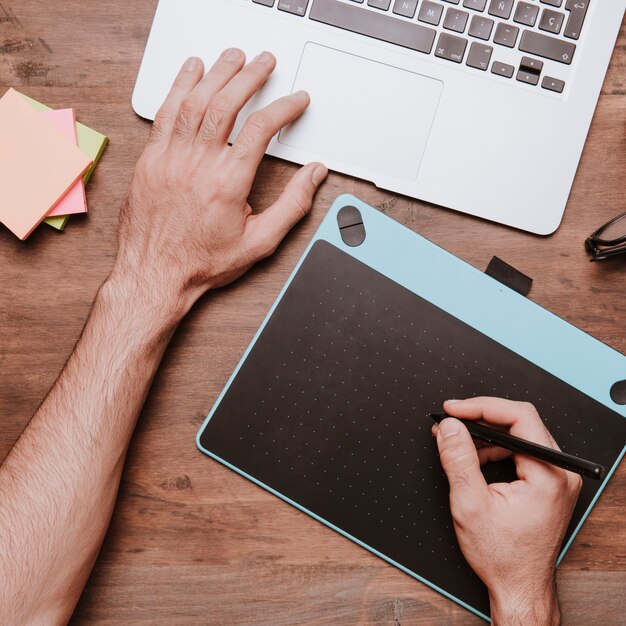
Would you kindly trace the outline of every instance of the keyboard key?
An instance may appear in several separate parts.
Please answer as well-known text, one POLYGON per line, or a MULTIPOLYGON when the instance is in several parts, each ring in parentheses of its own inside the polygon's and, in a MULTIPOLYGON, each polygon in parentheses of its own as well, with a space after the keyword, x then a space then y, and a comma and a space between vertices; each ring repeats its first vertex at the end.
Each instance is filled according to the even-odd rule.
POLYGON ((539 29, 557 34, 560 32, 564 18, 564 14, 559 12, 548 9, 544 9, 541 18, 539 25, 539 29))
POLYGON ((431 2, 428 0, 424 0, 421 6, 418 16, 418 20, 433 25, 438 25, 440 21, 443 10, 442 5, 431 2))
POLYGON ((493 51, 493 47, 477 42, 473 42, 470 47, 466 63, 468 66, 485 71, 487 70, 491 57, 493 51))
POLYGON ((509 19, 512 9, 514 0, 491 0, 489 10, 489 14, 498 17, 505 19, 509 19))
POLYGON ((446 2, 454 4, 459 4, 460 0, 443 0, 446 2))
POLYGON ((539 75, 533 72, 527 72, 521 69, 517 73, 516 79, 518 81, 533 85, 537 85, 539 79, 539 75))
POLYGON ((295 15, 302 16, 305 14, 308 2, 308 0, 279 0, 277 7, 279 10, 287 12, 295 15))
POLYGON ((570 38, 575 39, 579 38, 585 16, 588 8, 589 0, 566 0, 565 8, 571 12, 564 31, 564 36, 570 38))
POLYGON ((371 7, 386 11, 388 10, 391 2, 391 0, 368 0, 367 5, 371 7))
POLYGON ((540 60, 525 56, 521 60, 520 65, 520 69, 528 72, 532 72, 540 74, 543 68, 544 63, 540 60))
POLYGON ((517 27, 501 22, 497 26, 494 37, 494 42, 501 45, 512 48, 514 47, 516 42, 519 31, 517 27))
POLYGON ((562 0, 539 0, 544 4, 546 4, 551 6, 560 7, 562 3, 562 0))
POLYGON ((518 2, 514 16, 514 21, 529 26, 534 26, 540 8, 536 5, 525 2, 518 2))
POLYGON ((462 62, 467 43, 466 39, 457 36, 442 32, 439 37, 435 51, 435 56, 449 60, 458 63, 462 62))
POLYGON ((253 0, 253 2, 260 5, 269 7, 273 7, 274 3, 274 0, 253 0))
POLYGON ((486 0, 463 0, 463 7, 471 9, 478 11, 484 11, 486 4, 486 0))
POLYGON ((524 52, 557 61, 568 65, 571 64, 574 53, 576 48, 575 44, 559 39, 528 30, 524 30, 518 48, 524 52))
POLYGON ((500 62, 495 61, 492 66, 491 73, 499 75, 508 78, 512 78, 515 68, 511 65, 500 62))
POLYGON ((461 33, 464 32, 467 22, 469 13, 455 9, 449 8, 446 13, 446 16, 444 20, 443 27, 449 30, 461 33))
POLYGON ((427 54, 431 52, 436 34, 435 30, 413 23, 395 18, 336 0, 313 0, 309 18, 315 21, 367 36, 427 54))
POLYGON ((544 76, 541 86, 545 89, 559 93, 562 93, 565 85, 564 81, 552 77, 544 76))
POLYGON ((417 0, 395 0, 393 11, 395 14, 410 18, 414 17, 417 5, 417 0))
POLYGON ((468 33, 470 35, 487 41, 490 37, 494 22, 493 20, 479 16, 473 16, 468 33))

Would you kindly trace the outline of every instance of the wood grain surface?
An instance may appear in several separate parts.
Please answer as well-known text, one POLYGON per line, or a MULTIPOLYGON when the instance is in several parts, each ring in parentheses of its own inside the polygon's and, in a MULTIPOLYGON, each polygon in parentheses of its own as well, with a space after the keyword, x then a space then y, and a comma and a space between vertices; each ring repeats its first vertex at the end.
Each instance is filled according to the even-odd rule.
MULTIPOLYGON (((198 452, 193 441, 197 430, 336 194, 349 191, 482 270, 494 253, 535 279, 530 298, 620 351, 626 352, 626 258, 606 264, 590 264, 583 247, 584 237, 626 206, 626 26, 622 27, 561 228, 549 238, 538 237, 379 190, 363 181, 332 173, 317 197, 312 214, 289 236, 277 253, 233 286, 202 298, 180 327, 163 360, 132 441, 115 513, 97 564, 73 618, 73 624, 331 624, 335 625, 480 624, 470 613, 198 452)), ((20 242, 4 227, 0 231, 0 460, 4 457, 55 380, 77 340, 96 290, 111 269, 116 252, 116 225, 120 203, 150 127, 131 110, 130 97, 157 0, 131 2, 118 0, 0 0, 0 93, 10 85, 54 107, 76 107, 78 119, 110 136, 110 143, 88 189, 89 217, 72 217, 63 234, 41 225, 27 242, 20 242)), ((624 522, 626 468, 622 464, 559 569, 558 579, 564 624, 623 624, 626 607, 626 528, 624 522)), ((266 156, 251 196, 252 205, 262 207, 274 199, 297 168, 291 164, 266 156)))

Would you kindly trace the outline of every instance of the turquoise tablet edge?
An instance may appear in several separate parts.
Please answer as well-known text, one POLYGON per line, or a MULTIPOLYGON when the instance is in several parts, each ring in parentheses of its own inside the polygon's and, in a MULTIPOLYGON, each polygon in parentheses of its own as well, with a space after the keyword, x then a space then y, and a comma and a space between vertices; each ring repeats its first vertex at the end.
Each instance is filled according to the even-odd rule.
MULTIPOLYGON (((336 198, 276 299, 220 394, 196 436, 196 444, 200 451, 278 497, 485 620, 490 621, 488 616, 341 529, 206 449, 200 444, 200 437, 313 245, 320 239, 325 240, 505 346, 626 418, 626 407, 613 402, 609 394, 610 384, 626 377, 626 357, 620 353, 499 282, 350 194, 342 194, 336 198), (357 207, 363 215, 367 245, 349 247, 342 242, 336 220, 338 209, 349 205, 357 207), (576 358, 582 358, 595 366, 583 374, 576 358), (556 333, 558 339, 551 355, 546 348, 553 338, 549 333, 556 333), (462 310, 466 297, 474 309, 462 310), (417 264, 411 263, 412 258, 423 263, 419 273, 417 264), (521 320, 521 326, 514 329, 510 323, 521 320), (524 345, 523 336, 531 339, 524 345), (602 362, 602 369, 595 364, 602 362)), ((556 561, 559 565, 626 452, 625 446, 556 561)))

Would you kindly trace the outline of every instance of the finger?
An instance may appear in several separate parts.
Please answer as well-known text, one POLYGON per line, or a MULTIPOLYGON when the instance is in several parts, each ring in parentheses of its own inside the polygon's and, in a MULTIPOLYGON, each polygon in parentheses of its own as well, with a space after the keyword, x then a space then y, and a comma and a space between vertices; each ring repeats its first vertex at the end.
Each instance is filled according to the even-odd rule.
MULTIPOLYGON (((513 453, 510 451, 490 444, 484 441, 472 437, 472 439, 476 448, 481 466, 488 462, 496 462, 510 457, 513 453)), ((436 437, 439 429, 439 424, 434 424, 431 429, 432 434, 436 437)))
POLYGON ((262 213, 253 216, 249 219, 245 235, 248 244, 252 250, 255 257, 260 259, 270 255, 294 225, 306 215, 311 207, 314 195, 322 181, 326 178, 328 171, 322 163, 311 163, 298 171, 287 184, 283 192, 273 205, 269 207, 262 213))
POLYGON ((231 132, 238 114, 246 103, 262 86, 275 68, 276 60, 274 56, 267 52, 263 52, 241 70, 220 90, 211 98, 206 111, 199 134, 205 141, 216 142, 221 145, 225 144, 231 132))
POLYGON ((482 418, 489 424, 507 427, 512 434, 542 445, 552 447, 556 444, 551 436, 533 405, 529 403, 491 397, 478 397, 469 399, 443 403, 446 413, 458 418, 477 420, 482 418))
POLYGON ((242 67, 245 61, 245 54, 237 48, 231 48, 224 51, 206 74, 181 101, 173 130, 172 137, 174 141, 179 140, 187 141, 191 138, 195 139, 211 98, 231 80, 242 67))
POLYGON ((453 515, 458 522, 482 509, 489 493, 487 484, 480 470, 479 457, 471 437, 466 427, 460 422, 453 418, 446 418, 440 423, 436 440, 438 447, 441 464, 447 476, 450 488, 450 502, 453 515))
MULTIPOLYGON (((507 427, 512 435, 545 446, 558 450, 558 446, 544 425, 534 406, 525 402, 519 402, 498 398, 478 397, 457 401, 444 403, 444 410, 454 417, 466 419, 484 419, 487 423, 507 427)), ((553 473, 547 465, 524 455, 515 454, 514 458, 518 472, 518 476, 523 479, 534 473, 543 475, 547 473, 553 473)))
POLYGON ((156 115, 151 131, 149 141, 151 143, 165 142, 169 141, 182 102, 187 95, 196 85, 201 78, 203 73, 203 63, 198 57, 190 57, 183 65, 173 83, 168 95, 156 115))
POLYGON ((511 457, 513 453, 506 449, 494 446, 487 446, 477 450, 478 457, 481 466, 489 462, 497 462, 511 457))
POLYGON ((246 121, 233 144, 231 153, 233 157, 233 167, 237 168, 238 175, 248 177, 247 184, 251 186, 258 166, 271 140, 283 127, 292 122, 301 115, 310 103, 310 96, 305 91, 299 91, 291 95, 278 99, 267 106, 251 114, 246 121))

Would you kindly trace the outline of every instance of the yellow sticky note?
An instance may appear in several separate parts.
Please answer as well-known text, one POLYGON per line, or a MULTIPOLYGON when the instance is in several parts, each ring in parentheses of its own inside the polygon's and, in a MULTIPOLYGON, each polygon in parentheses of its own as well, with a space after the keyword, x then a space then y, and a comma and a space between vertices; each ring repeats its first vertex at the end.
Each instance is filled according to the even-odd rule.
MULTIPOLYGON (((83 183, 86 185, 102 155, 103 152, 108 142, 108 137, 77 121, 76 124, 78 145, 83 152, 92 159, 93 163, 83 177, 83 183)), ((63 230, 70 216, 60 216, 58 217, 49 217, 44 220, 45 223, 59 230, 63 230)), ((33 107, 39 111, 44 111, 51 110, 49 107, 23 94, 19 94, 33 107)))
POLYGON ((75 182, 88 170, 93 161, 36 111, 13 89, 9 89, 0 100, 0 173, 2 180, 0 187, 0 220, 21 239, 25 239, 75 182))

